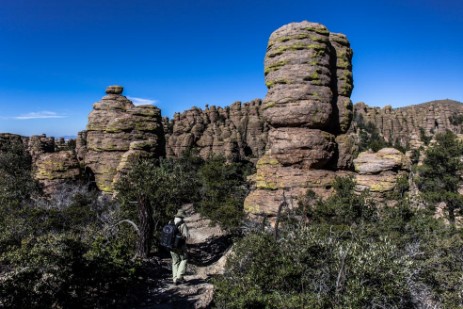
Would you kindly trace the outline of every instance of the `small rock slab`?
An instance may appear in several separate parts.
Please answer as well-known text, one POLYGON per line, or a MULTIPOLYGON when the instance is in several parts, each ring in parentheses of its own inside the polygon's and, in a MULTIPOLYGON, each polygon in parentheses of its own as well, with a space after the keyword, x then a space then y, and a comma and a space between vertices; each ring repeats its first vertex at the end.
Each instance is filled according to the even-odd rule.
POLYGON ((123 90, 123 86, 115 85, 111 85, 106 88, 106 94, 114 94, 118 95, 122 94, 123 90))

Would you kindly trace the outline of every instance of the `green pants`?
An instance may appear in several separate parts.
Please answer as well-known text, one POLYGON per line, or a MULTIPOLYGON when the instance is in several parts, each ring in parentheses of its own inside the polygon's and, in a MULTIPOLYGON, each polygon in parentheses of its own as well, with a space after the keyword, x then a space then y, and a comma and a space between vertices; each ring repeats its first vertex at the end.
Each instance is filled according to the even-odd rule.
POLYGON ((188 258, 186 250, 181 250, 179 251, 172 251, 170 252, 172 257, 172 277, 174 281, 181 279, 183 279, 183 275, 184 276, 186 271, 188 258))

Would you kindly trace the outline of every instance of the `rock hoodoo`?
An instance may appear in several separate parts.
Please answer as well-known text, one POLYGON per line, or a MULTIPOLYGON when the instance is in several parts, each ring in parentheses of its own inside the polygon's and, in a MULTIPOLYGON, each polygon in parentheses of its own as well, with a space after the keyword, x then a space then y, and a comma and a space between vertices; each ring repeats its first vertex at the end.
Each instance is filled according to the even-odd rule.
POLYGON ((257 162, 256 189, 246 198, 245 207, 249 213, 258 214, 275 215, 284 194, 288 198, 293 199, 304 193, 309 187, 321 195, 325 195, 329 192, 331 183, 335 176, 333 169, 338 166, 338 159, 342 153, 342 162, 339 166, 350 167, 349 150, 339 148, 350 145, 346 142, 338 144, 336 136, 346 133, 352 119, 352 105, 350 98, 353 86, 351 58, 353 54, 345 35, 330 33, 324 25, 305 21, 300 23, 293 23, 283 26, 271 34, 269 41, 265 61, 265 79, 268 91, 263 103, 263 116, 270 126, 267 150, 264 156, 257 162))
POLYGON ((176 113, 172 120, 164 119, 164 128, 166 135, 166 153, 168 157, 179 157, 186 151, 194 149, 198 150, 200 156, 206 159, 211 155, 222 155, 229 160, 251 160, 255 161, 264 154, 267 141, 267 136, 268 126, 265 122, 262 116, 262 102, 259 100, 255 100, 248 103, 237 102, 226 108, 212 106, 202 110, 196 107, 181 113, 176 113))
POLYGON ((94 174, 97 187, 104 192, 112 192, 114 181, 121 173, 125 171, 133 158, 144 157, 157 157, 164 155, 165 143, 160 110, 152 105, 136 106, 122 94, 123 88, 119 86, 109 86, 106 90, 107 95, 93 105, 93 111, 90 113, 86 131, 80 132, 76 143, 78 158, 83 164, 88 172, 94 174))

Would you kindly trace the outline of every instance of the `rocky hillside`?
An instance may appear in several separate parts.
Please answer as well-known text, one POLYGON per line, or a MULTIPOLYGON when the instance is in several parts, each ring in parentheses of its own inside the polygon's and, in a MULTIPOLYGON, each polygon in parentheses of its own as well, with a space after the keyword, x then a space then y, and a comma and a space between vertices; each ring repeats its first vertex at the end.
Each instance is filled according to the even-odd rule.
POLYGON ((177 157, 182 155, 185 151, 196 150, 200 156, 206 159, 212 155, 222 155, 229 160, 235 161, 240 160, 249 160, 254 161, 263 155, 267 142, 268 125, 262 116, 263 109, 261 100, 255 100, 248 103, 237 102, 225 108, 213 106, 207 106, 205 110, 197 108, 193 108, 182 113, 176 113, 173 119, 164 118, 163 122, 166 135, 166 155, 169 157, 177 157))
POLYGON ((361 122, 366 123, 371 122, 376 126, 387 142, 404 147, 418 148, 423 144, 423 140, 431 137, 436 133, 450 130, 457 134, 462 133, 463 127, 463 104, 460 102, 448 100, 438 100, 420 104, 395 109, 389 106, 383 108, 371 107, 362 102, 358 103, 354 105, 354 112, 356 116, 354 121, 357 126, 361 122))

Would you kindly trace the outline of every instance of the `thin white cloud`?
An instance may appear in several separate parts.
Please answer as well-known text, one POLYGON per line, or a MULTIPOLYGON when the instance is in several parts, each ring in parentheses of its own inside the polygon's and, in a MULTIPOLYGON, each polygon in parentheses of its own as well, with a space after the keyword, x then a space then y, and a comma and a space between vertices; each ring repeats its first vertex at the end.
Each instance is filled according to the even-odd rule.
POLYGON ((57 114, 59 113, 48 111, 41 111, 39 112, 32 112, 13 117, 13 119, 21 120, 40 119, 63 118, 69 117, 67 115, 57 114))
POLYGON ((158 100, 142 98, 134 97, 130 97, 128 96, 127 98, 132 101, 134 105, 153 105, 159 102, 158 101, 158 100))

